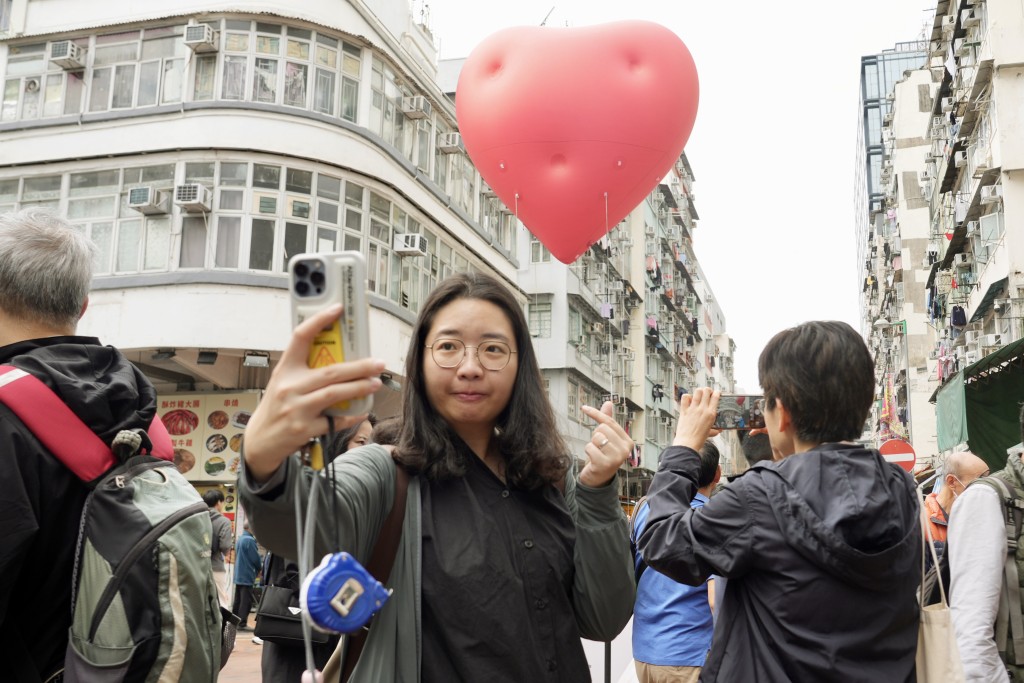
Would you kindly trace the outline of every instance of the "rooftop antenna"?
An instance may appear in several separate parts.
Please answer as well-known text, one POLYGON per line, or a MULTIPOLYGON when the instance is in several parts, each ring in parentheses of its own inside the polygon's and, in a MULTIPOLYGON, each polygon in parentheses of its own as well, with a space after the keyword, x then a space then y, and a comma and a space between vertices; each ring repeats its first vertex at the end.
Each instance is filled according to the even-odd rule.
POLYGON ((541 27, 545 26, 547 22, 547 21, 554 10, 556 6, 552 6, 552 7, 544 18, 540 24, 541 27))

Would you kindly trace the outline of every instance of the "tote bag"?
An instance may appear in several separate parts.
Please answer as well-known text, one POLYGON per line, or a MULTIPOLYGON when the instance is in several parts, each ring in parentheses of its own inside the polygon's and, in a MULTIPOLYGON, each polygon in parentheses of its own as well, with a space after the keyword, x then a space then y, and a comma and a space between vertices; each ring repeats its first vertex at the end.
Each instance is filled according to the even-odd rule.
MULTIPOLYGON (((921 607, 918 643, 916 655, 916 674, 918 683, 965 683, 966 679, 963 669, 945 590, 940 573, 937 579, 940 595, 940 602, 921 607)), ((923 501, 919 498, 921 505, 922 540, 921 585, 919 592, 919 602, 923 605, 926 598, 925 591, 925 552, 929 550, 935 567, 939 565, 938 558, 927 517, 924 512, 923 501)))

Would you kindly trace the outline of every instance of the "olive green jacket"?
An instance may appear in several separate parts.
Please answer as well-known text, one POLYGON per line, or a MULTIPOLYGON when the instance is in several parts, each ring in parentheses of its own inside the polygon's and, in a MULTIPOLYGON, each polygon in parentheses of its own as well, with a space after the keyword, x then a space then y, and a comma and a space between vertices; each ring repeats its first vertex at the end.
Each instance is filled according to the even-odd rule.
MULTIPOLYGON (((623 629, 631 616, 635 591, 627 523, 614 485, 594 489, 577 483, 573 475, 566 479, 565 498, 576 527, 574 594, 575 617, 582 637, 593 640, 611 640, 623 629)), ((410 479, 401 539, 388 585, 395 593, 374 620, 361 656, 350 683, 419 683, 421 652, 421 503, 419 478, 410 479)), ((392 506, 395 484, 395 465, 387 449, 372 444, 335 461, 336 503, 327 494, 327 478, 321 480, 315 513, 318 520, 314 557, 317 561, 335 545, 335 538, 340 538, 342 548, 364 564, 368 561, 381 526, 392 506)), ((306 507, 314 474, 293 456, 264 485, 253 485, 243 467, 238 484, 241 501, 249 516, 251 529, 262 545, 281 556, 296 558, 295 497, 306 507)))

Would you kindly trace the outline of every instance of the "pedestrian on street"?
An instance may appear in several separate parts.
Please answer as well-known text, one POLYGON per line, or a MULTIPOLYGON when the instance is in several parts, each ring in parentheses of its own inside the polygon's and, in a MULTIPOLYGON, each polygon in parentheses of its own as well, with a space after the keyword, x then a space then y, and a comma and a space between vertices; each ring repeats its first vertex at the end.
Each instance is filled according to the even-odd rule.
POLYGON ((243 532, 236 544, 234 576, 234 594, 232 612, 240 618, 238 631, 251 631, 252 627, 248 626, 248 619, 253 603, 253 587, 262 565, 263 560, 260 554, 257 542, 250 530, 248 520, 243 522, 243 532))
POLYGON ((921 514, 914 481, 907 472, 888 462, 876 451, 857 445, 875 394, 874 362, 862 336, 843 322, 810 322, 781 332, 771 339, 759 358, 759 380, 765 396, 765 419, 770 441, 784 459, 751 467, 697 511, 689 506, 698 488, 701 448, 715 420, 720 392, 702 388, 682 397, 674 442, 664 453, 649 491, 650 517, 637 545, 649 567, 679 581, 699 586, 711 573, 729 579, 707 662, 700 675, 703 683, 757 681, 761 683, 878 681, 914 683, 920 607, 915 596, 921 579, 921 514))
POLYGON ((225 496, 219 489, 210 489, 203 494, 203 500, 208 506, 212 526, 211 549, 211 564, 218 591, 219 600, 222 607, 229 610, 232 602, 228 590, 228 580, 226 564, 233 548, 234 542, 231 522, 223 513, 225 496))

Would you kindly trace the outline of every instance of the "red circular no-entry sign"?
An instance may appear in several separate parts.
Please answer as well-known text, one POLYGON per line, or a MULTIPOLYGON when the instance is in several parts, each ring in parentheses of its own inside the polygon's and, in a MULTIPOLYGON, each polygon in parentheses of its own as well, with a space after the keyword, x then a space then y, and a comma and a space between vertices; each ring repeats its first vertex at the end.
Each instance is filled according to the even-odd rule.
POLYGON ((890 439, 882 444, 879 449, 880 452, 887 461, 895 464, 907 471, 912 473, 916 460, 916 454, 911 444, 900 439, 890 439))

